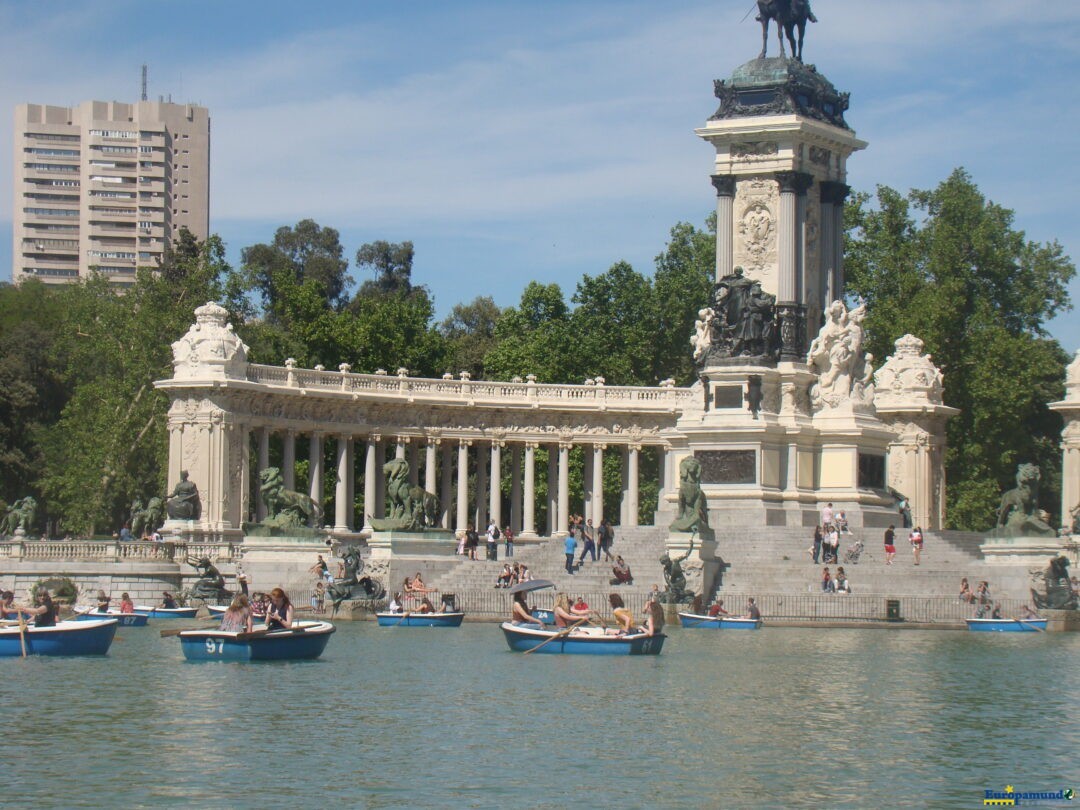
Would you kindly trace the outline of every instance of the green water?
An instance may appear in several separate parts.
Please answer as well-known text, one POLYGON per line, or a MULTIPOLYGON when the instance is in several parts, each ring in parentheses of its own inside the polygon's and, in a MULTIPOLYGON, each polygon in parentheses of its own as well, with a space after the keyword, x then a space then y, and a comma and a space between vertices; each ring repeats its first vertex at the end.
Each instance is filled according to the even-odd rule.
POLYGON ((122 628, 108 659, 0 659, 5 754, 0 758, 0 800, 9 806, 66 807, 560 807, 982 807, 983 789, 1054 790, 1079 786, 1080 634, 973 634, 945 631, 821 630, 767 627, 758 633, 674 629, 660 657, 524 656, 508 652, 497 625, 473 624, 454 630, 379 628, 370 623, 342 624, 320 662, 261 664, 185 663, 176 640, 159 638, 160 621, 150 629, 122 628))

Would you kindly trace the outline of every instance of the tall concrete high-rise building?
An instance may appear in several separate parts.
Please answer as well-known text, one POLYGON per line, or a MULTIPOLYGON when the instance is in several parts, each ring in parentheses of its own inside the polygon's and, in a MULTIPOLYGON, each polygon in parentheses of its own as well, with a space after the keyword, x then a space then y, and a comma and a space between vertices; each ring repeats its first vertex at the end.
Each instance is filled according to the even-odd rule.
POLYGON ((47 283, 68 283, 97 269, 120 287, 133 284, 137 267, 156 267, 166 248, 185 226, 199 239, 206 239, 209 229, 209 171, 210 125, 208 109, 196 105, 146 101, 134 103, 88 101, 71 108, 27 103, 16 107, 14 140, 13 279, 16 283, 33 276, 47 283))

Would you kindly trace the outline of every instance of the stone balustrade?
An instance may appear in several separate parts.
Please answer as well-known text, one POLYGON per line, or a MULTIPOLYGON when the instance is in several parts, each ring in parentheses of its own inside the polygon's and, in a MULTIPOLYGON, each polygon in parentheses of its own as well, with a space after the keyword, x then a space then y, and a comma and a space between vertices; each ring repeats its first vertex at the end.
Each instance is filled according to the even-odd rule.
POLYGON ((239 559, 241 551, 237 543, 200 543, 196 544, 176 543, 124 542, 109 540, 43 541, 24 540, 0 542, 0 559, 36 561, 162 561, 183 564, 188 557, 200 558, 207 557, 213 562, 231 562, 239 559))
POLYGON ((690 389, 671 386, 652 387, 636 386, 609 387, 595 381, 578 385, 562 385, 525 382, 474 381, 467 379, 439 379, 299 369, 256 364, 247 364, 247 381, 269 386, 326 392, 333 391, 385 399, 387 395, 404 398, 409 403, 444 404, 466 403, 504 407, 516 405, 527 407, 552 406, 571 409, 577 404, 589 410, 605 407, 612 410, 676 412, 694 397, 690 389))

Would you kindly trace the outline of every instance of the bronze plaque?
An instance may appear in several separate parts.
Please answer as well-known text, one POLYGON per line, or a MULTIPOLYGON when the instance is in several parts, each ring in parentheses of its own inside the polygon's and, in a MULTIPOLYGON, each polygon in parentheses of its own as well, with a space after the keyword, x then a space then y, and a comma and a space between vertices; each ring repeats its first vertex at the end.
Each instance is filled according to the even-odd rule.
POLYGON ((714 407, 718 409, 726 408, 730 409, 743 407, 743 387, 740 385, 735 386, 731 385, 715 385, 713 389, 714 391, 714 407))
POLYGON ((712 451, 695 451, 695 457, 702 465, 702 484, 757 484, 756 450, 714 450, 712 451))

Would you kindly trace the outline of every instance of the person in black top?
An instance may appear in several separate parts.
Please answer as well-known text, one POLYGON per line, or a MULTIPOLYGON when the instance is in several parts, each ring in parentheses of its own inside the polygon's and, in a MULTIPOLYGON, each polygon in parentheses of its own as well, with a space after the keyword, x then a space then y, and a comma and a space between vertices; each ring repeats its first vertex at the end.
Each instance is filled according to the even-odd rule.
POLYGON ((171 593, 166 591, 163 595, 162 601, 160 607, 166 609, 175 609, 179 606, 171 593))
POLYGON ((884 543, 885 559, 886 565, 891 565, 896 553, 895 544, 895 529, 894 525, 890 525, 884 535, 884 543))
POLYGON ((286 593, 280 588, 274 588, 269 595, 271 603, 267 611, 267 624, 270 631, 276 630, 291 629, 294 619, 294 609, 286 593))
POLYGON ((35 596, 35 607, 20 607, 19 612, 30 615, 34 617, 36 627, 40 628, 47 627, 52 627, 56 625, 57 609, 47 589, 41 588, 35 596))

